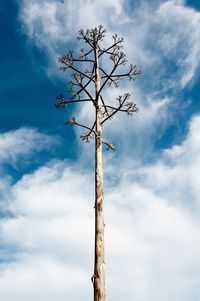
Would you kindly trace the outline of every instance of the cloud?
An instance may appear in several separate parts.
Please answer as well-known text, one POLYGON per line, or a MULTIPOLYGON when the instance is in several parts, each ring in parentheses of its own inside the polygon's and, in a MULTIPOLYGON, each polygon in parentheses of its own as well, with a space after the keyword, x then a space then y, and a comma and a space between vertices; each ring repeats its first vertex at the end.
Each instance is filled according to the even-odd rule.
POLYGON ((157 12, 158 19, 156 23, 157 23, 161 26, 158 38, 158 43, 163 54, 166 59, 172 58, 171 59, 177 69, 177 72, 180 79, 181 86, 184 87, 189 84, 194 77, 199 67, 200 59, 200 42, 198 38, 200 34, 200 29, 199 25, 200 21, 200 13, 190 8, 184 6, 179 3, 169 1, 162 4, 159 8, 157 12))
POLYGON ((45 134, 39 132, 35 129, 31 128, 22 128, 15 130, 0 134, 0 163, 3 164, 5 163, 13 165, 20 159, 21 161, 29 156, 33 153, 37 153, 43 150, 49 149, 56 139, 58 140, 58 138, 49 136, 45 134))
MULTIPOLYGON (((199 191, 197 177, 200 161, 200 150, 199 138, 200 116, 198 115, 191 120, 187 136, 181 144, 164 151, 156 162, 146 165, 126 159, 122 162, 106 160, 105 167, 106 235, 106 266, 107 294, 109 298, 144 301, 162 300, 183 301, 199 299, 199 264, 200 260, 199 235, 199 191), (118 184, 112 180, 117 177, 118 184)), ((94 202, 93 185, 93 175, 88 171, 83 170, 78 163, 73 165, 66 161, 53 161, 40 168, 31 174, 27 175, 10 187, 11 193, 11 199, 4 204, 12 214, 12 218, 1 219, 1 240, 4 246, 16 252, 15 260, 1 264, 0 290, 4 297, 3 301, 30 300, 38 300, 46 298, 53 301, 56 297, 62 299, 67 294, 69 299, 78 300, 92 297, 92 287, 90 282, 93 260, 93 206, 94 202)))
MULTIPOLYGON (((154 83, 147 82, 155 89, 155 82, 159 81, 166 92, 170 88, 179 88, 179 83, 183 89, 194 78, 199 65, 200 57, 199 46, 199 28, 200 12, 186 6, 185 1, 150 1, 142 1, 136 6, 129 4, 125 0, 93 1, 89 0, 85 1, 83 6, 81 1, 46 1, 30 0, 32 1, 21 1, 21 7, 20 18, 23 23, 24 29, 28 36, 38 47, 43 49, 50 54, 50 66, 55 59, 71 47, 76 47, 73 42, 78 30, 81 28, 93 27, 102 24, 107 28, 108 34, 112 34, 117 31, 121 35, 125 37, 126 47, 130 60, 138 63, 147 74, 149 71, 154 78, 154 83)), ((160 89, 158 83, 156 89, 160 89)))
POLYGON ((123 10, 123 1, 119 0, 115 1, 111 0, 107 1, 93 1, 89 0, 85 1, 83 6, 81 0, 75 1, 66 1, 42 0, 44 1, 32 0, 27 2, 22 0, 21 5, 20 18, 23 23, 23 27, 29 38, 40 48, 44 48, 50 56, 52 60, 56 58, 62 54, 61 49, 65 51, 67 46, 68 45, 72 45, 73 41, 77 35, 79 29, 83 27, 92 27, 101 24, 107 24, 107 20, 115 22, 116 18, 123 20, 122 24, 127 18, 123 10), (113 14, 110 14, 111 10, 113 14))
MULTIPOLYGON (((0 188, 0 216, 9 216, 9 212, 7 210, 4 206, 11 196, 11 192, 10 187, 16 179, 15 174, 17 171, 17 178, 20 177, 27 168, 28 167, 36 168, 43 160, 41 155, 42 155, 44 151, 52 152, 51 147, 60 141, 58 136, 51 136, 40 132, 36 129, 32 128, 25 128, 24 127, 14 130, 8 132, 0 133, 0 173, 1 177, 0 188)), ((44 159, 48 161, 48 158, 44 159)))
POLYGON ((73 297, 74 293, 77 289, 77 282, 81 291, 77 291, 73 300, 79 300, 84 297, 84 298, 89 297, 84 293, 84 288, 86 281, 86 277, 85 272, 78 268, 67 266, 62 262, 62 263, 47 257, 39 256, 36 257, 27 255, 17 262, 6 267, 0 274, 1 279, 0 284, 1 297, 3 301, 17 301, 28 300, 32 301, 39 300, 53 300, 57 299, 65 301, 67 295, 73 297))
POLYGON ((187 136, 181 144, 164 151, 157 162, 142 166, 136 162, 128 161, 127 166, 123 167, 124 163, 115 162, 109 172, 112 176, 117 168, 118 180, 118 185, 114 184, 110 189, 107 198, 110 208, 107 218, 115 224, 113 228, 108 226, 108 235, 115 241, 109 240, 112 253, 110 267, 113 273, 116 284, 120 282, 121 277, 127 280, 129 287, 133 287, 131 293, 125 286, 112 297, 126 296, 126 300, 188 300, 193 296, 194 300, 198 300, 198 272, 197 263, 199 259, 198 251, 199 239, 198 234, 200 225, 199 220, 199 186, 197 173, 200 165, 199 148, 200 150, 199 139, 200 118, 198 114, 191 120, 187 136), (117 268, 115 254, 117 254, 119 263, 127 261, 127 269, 117 268), (112 232, 113 230, 118 232, 115 237, 112 232), (121 249, 126 245, 125 251, 121 249), (123 229, 127 230, 122 234, 123 229))
POLYGON ((91 283, 90 278, 92 274, 93 242, 93 203, 94 205, 91 183, 91 176, 89 176, 76 167, 71 167, 68 163, 60 162, 55 162, 39 169, 32 174, 26 175, 11 188, 10 200, 4 203, 7 211, 11 212, 12 218, 7 217, 1 220, 0 228, 3 245, 5 249, 11 250, 10 258, 8 257, 6 263, 1 264, 0 283, 0 289, 2 297, 4 301, 19 300, 40 300, 44 299, 53 300, 56 298, 63 300, 68 296, 78 301, 83 297, 88 298, 90 293, 91 283), (11 256, 13 251, 16 257, 11 256))
POLYGON ((200 193, 198 179, 198 173, 200 161, 199 153, 200 145, 200 137, 199 133, 200 125, 200 116, 198 115, 194 117, 190 123, 188 135, 183 142, 179 145, 175 145, 170 149, 165 150, 162 159, 155 165, 148 169, 148 181, 149 185, 154 185, 152 182, 156 180, 155 193, 163 196, 167 194, 169 199, 176 200, 176 204, 185 204, 183 205, 199 212, 200 207, 200 199, 199 197, 200 193), (154 174, 153 180, 151 180, 151 174, 154 174), (167 189, 167 187, 173 187, 173 189, 167 189))

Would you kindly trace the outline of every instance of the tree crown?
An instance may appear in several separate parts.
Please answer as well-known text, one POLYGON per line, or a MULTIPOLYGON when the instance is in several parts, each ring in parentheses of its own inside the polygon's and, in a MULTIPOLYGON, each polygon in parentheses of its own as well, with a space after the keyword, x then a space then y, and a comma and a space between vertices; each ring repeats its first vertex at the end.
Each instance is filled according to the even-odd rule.
MULTIPOLYGON (((125 93, 117 97, 115 106, 104 99, 103 92, 106 86, 110 87, 112 86, 119 87, 120 83, 123 78, 127 78, 130 80, 134 80, 141 74, 136 65, 130 64, 127 68, 123 67, 127 64, 126 54, 122 51, 124 40, 116 34, 112 36, 113 41, 111 45, 107 47, 102 46, 105 37, 106 31, 102 25, 101 25, 92 29, 80 30, 77 39, 86 43, 87 49, 80 49, 80 54, 78 58, 74 56, 74 52, 70 51, 65 55, 59 58, 58 60, 61 65, 60 69, 64 71, 70 69, 71 73, 71 79, 69 83, 71 96, 71 100, 66 100, 62 94, 57 97, 56 108, 63 108, 72 103, 85 102, 90 102, 97 110, 97 101, 100 97, 101 103, 100 109, 102 118, 101 125, 108 121, 118 112, 124 112, 131 116, 138 111, 138 107, 130 99, 130 93, 125 93), (96 73, 97 67, 100 81, 100 88, 95 94, 96 73), (109 64, 98 64, 102 56, 111 61, 109 64)), ((66 121, 65 124, 76 125, 84 128, 88 131, 80 136, 83 141, 88 142, 96 135, 95 129, 96 121, 95 119, 92 126, 85 125, 78 122, 74 116, 66 121)), ((107 149, 114 149, 114 145, 111 143, 103 142, 107 147, 107 149)))

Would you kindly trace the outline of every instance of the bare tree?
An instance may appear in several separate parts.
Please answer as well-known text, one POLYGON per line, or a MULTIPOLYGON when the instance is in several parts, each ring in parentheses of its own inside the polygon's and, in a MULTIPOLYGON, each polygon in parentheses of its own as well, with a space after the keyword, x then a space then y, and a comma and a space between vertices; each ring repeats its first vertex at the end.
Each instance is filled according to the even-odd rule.
POLYGON ((126 93, 117 97, 115 106, 103 98, 103 90, 108 86, 118 87, 123 77, 133 81, 141 72, 137 70, 136 65, 131 65, 125 69, 127 61, 126 56, 121 50, 122 48, 123 38, 119 38, 116 34, 112 37, 113 39, 111 45, 103 48, 102 46, 105 35, 105 30, 102 25, 92 29, 80 30, 77 39, 86 43, 86 50, 81 48, 79 57, 75 59, 74 54, 71 50, 65 55, 59 58, 61 65, 60 69, 65 71, 69 69, 72 71, 70 84, 71 100, 66 100, 63 95, 57 96, 56 108, 62 108, 70 104, 82 102, 90 102, 95 110, 95 118, 92 125, 82 124, 74 116, 64 123, 78 126, 88 130, 79 137, 86 142, 90 142, 91 139, 95 138, 95 231, 95 247, 94 272, 91 279, 93 284, 94 292, 94 301, 105 301, 105 282, 104 267, 105 263, 104 248, 104 207, 103 182, 102 143, 109 149, 115 150, 115 145, 103 140, 102 131, 103 125, 113 117, 116 113, 121 112, 131 115, 138 111, 137 105, 130 101, 130 94, 126 93), (104 64, 106 59, 108 59, 108 63, 104 64))

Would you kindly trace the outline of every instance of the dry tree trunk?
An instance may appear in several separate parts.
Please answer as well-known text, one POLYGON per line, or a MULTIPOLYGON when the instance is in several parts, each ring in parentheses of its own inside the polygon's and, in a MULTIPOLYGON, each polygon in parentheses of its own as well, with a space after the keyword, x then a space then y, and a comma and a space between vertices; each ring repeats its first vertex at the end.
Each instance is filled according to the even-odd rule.
POLYGON ((100 87, 100 78, 98 62, 98 50, 96 46, 95 51, 95 77, 96 99, 96 127, 95 150, 95 253, 94 274, 93 278, 94 294, 94 301, 105 301, 105 277, 104 268, 105 264, 104 245, 104 208, 103 185, 103 173, 102 150, 102 123, 101 125, 102 120, 101 109, 102 103, 99 95, 100 87))

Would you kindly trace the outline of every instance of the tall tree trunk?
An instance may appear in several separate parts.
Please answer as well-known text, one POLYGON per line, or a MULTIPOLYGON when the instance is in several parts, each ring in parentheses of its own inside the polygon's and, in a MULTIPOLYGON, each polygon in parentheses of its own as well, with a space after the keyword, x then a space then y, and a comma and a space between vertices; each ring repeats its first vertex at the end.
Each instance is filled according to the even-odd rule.
POLYGON ((94 301, 105 301, 105 277, 104 268, 105 264, 104 245, 104 208, 103 185, 103 172, 102 149, 102 127, 101 123, 102 119, 101 110, 102 103, 99 96, 100 86, 100 78, 98 60, 98 50, 95 46, 95 77, 96 99, 96 127, 95 150, 95 251, 94 274, 93 278, 94 294, 94 301))

